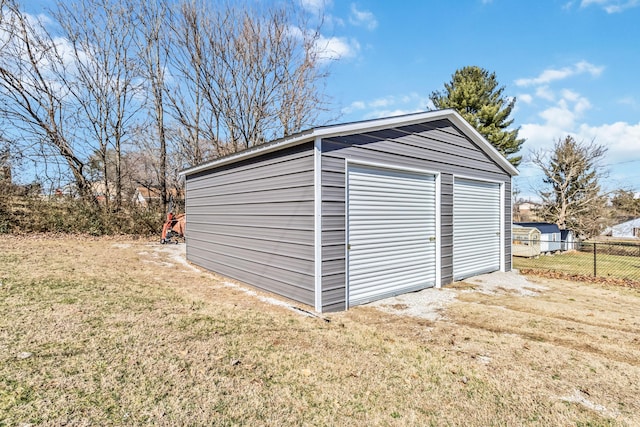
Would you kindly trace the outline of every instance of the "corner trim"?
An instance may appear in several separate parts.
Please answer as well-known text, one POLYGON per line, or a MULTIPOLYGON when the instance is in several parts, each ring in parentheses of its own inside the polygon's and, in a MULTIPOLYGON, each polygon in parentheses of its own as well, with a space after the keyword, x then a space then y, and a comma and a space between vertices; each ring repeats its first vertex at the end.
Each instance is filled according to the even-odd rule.
POLYGON ((313 153, 314 161, 314 298, 314 307, 316 312, 322 312, 322 220, 322 151, 321 147, 322 141, 321 137, 316 137, 314 141, 314 149, 313 153))

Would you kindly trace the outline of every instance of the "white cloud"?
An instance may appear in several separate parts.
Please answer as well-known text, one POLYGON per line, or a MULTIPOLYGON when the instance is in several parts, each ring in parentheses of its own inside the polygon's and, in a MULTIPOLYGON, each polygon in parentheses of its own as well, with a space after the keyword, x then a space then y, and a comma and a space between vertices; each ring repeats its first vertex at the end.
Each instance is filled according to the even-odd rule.
POLYGON ((556 129, 570 129, 574 125, 576 113, 569 108, 565 100, 561 100, 557 105, 549 108, 539 113, 539 116, 545 120, 545 124, 550 127, 556 129))
POLYGON ((517 79, 515 82, 517 86, 533 86, 549 84, 554 81, 565 79, 572 76, 587 73, 594 77, 596 77, 600 75, 605 68, 601 66, 596 66, 586 61, 581 61, 571 66, 558 69, 548 69, 543 71, 539 76, 532 78, 525 78, 517 79))
MULTIPOLYGON (((537 124, 533 123, 521 125, 519 136, 526 138, 523 152, 527 160, 530 152, 535 150, 550 151, 558 140, 570 135, 580 142, 592 142, 607 147, 607 151, 601 165, 611 173, 611 177, 601 181, 606 190, 628 187, 638 188, 637 172, 637 168, 640 164, 640 122, 635 124, 622 122, 593 126, 585 123, 575 124, 567 128, 557 127, 557 123, 546 122, 537 124)), ((519 168, 520 176, 516 178, 515 184, 530 198, 542 185, 542 172, 529 161, 525 161, 519 168)))
POLYGON ((357 9, 356 5, 352 3, 351 6, 351 12, 349 17, 349 21, 352 25, 365 27, 369 30, 373 30, 377 27, 378 23, 373 13, 369 11, 364 10, 362 11, 357 9))
POLYGON ((20 73, 25 83, 32 85, 37 85, 36 79, 43 78, 51 88, 60 93, 68 93, 67 86, 60 81, 60 73, 62 69, 68 74, 67 78, 77 71, 78 60, 81 64, 88 61, 90 53, 79 49, 77 54, 68 38, 51 35, 50 28, 55 22, 48 16, 43 14, 35 15, 24 13, 25 25, 25 35, 12 36, 4 29, 0 30, 0 43, 5 50, 5 54, 13 56, 22 62, 30 63, 28 48, 24 40, 29 39, 31 49, 37 52, 35 56, 39 76, 32 72, 22 72, 19 68, 15 68, 10 71, 20 73))
POLYGON ((401 109, 379 110, 373 111, 364 117, 366 119, 372 119, 386 117, 391 117, 404 115, 414 113, 420 112, 424 111, 424 108, 415 108, 411 109, 401 109))
POLYGON ((542 175, 538 168, 532 165, 530 161, 526 161, 532 151, 550 151, 558 140, 570 135, 578 141, 588 142, 593 141, 609 149, 602 163, 608 165, 612 173, 611 179, 602 182, 607 189, 619 188, 626 185, 636 185, 637 179, 628 179, 640 163, 640 123, 634 124, 623 122, 617 122, 609 124, 591 125, 582 121, 582 116, 584 112, 592 107, 589 100, 576 92, 568 90, 562 90, 560 100, 539 114, 541 121, 537 123, 526 123, 520 126, 519 136, 526 139, 522 152, 525 156, 525 162, 519 167, 520 177, 516 178, 516 185, 528 196, 533 195, 538 187, 542 186, 542 175))
POLYGON ((569 132, 575 125, 576 120, 580 118, 587 110, 591 108, 591 104, 588 99, 576 92, 565 89, 561 91, 561 99, 554 105, 540 112, 539 115, 545 122, 545 126, 555 129, 562 132, 569 132))
POLYGON ((553 91, 547 86, 541 86, 536 89, 536 96, 543 99, 550 101, 554 101, 555 99, 555 95, 553 91))
POLYGON ((315 44, 316 52, 318 55, 318 59, 325 61, 342 59, 356 56, 360 49, 360 44, 354 39, 348 39, 344 37, 330 37, 320 36, 315 44))
MULTIPOLYGON (((337 60, 345 58, 355 57, 360 50, 360 45, 357 40, 344 37, 336 37, 338 36, 327 37, 320 34, 314 42, 315 52, 318 60, 323 61, 337 60)), ((299 27, 294 26, 290 26, 288 30, 291 36, 301 39, 305 39, 305 35, 299 27)))
POLYGON ((634 125, 624 122, 617 122, 610 124, 606 124, 598 126, 591 126, 587 124, 581 124, 575 133, 582 139, 589 141, 594 140, 596 143, 607 146, 609 150, 607 160, 610 163, 617 163, 632 160, 636 160, 640 159, 640 123, 634 125))
POLYGON ((424 97, 414 92, 402 95, 392 95, 384 97, 380 97, 369 101, 363 101, 361 100, 352 102, 348 107, 342 109, 343 114, 350 114, 358 111, 363 112, 361 116, 353 119, 368 119, 394 116, 424 111, 433 107, 428 97, 424 97))
POLYGON ((580 95, 576 92, 572 91, 568 89, 563 89, 561 92, 563 98, 564 98, 570 101, 575 101, 579 99, 580 95))
POLYGON ((393 97, 390 97, 386 98, 381 98, 374 100, 369 103, 369 106, 374 108, 387 107, 396 103, 396 102, 393 97))
POLYGON ((533 98, 532 95, 528 94, 520 94, 516 96, 517 100, 526 104, 530 104, 533 102, 533 98))
MULTIPOLYGON (((594 65, 586 61, 582 61, 565 68, 544 70, 538 77, 516 80, 518 86, 533 86, 535 90, 530 99, 547 105, 538 115, 538 119, 521 125, 519 135, 526 139, 522 152, 525 159, 519 168, 520 176, 515 180, 515 184, 523 193, 523 197, 535 197, 536 190, 542 187, 542 172, 529 160, 531 151, 550 151, 558 140, 570 135, 579 141, 594 141, 609 149, 602 163, 607 164, 620 164, 612 169, 611 179, 603 180, 604 187, 609 189, 618 188, 623 184, 634 184, 638 180, 633 178, 633 168, 640 164, 640 123, 636 124, 617 122, 612 124, 592 125, 585 122, 585 113, 593 107, 589 99, 574 90, 566 88, 556 89, 549 88, 551 83, 581 74, 596 77, 602 73, 604 67, 594 65), (634 164, 627 164, 630 160, 634 164)), ((633 106, 635 102, 633 98, 622 98, 618 102, 633 106)))
POLYGON ((332 4, 330 0, 299 0, 299 4, 306 10, 316 15, 320 14, 328 7, 332 4))
POLYGON ((622 12, 628 9, 634 8, 640 6, 640 0, 582 0, 580 6, 584 8, 593 5, 599 6, 609 14, 618 13, 622 12))
POLYGON ((617 100, 617 103, 631 107, 635 109, 639 107, 638 102, 634 97, 628 96, 617 100))
POLYGON ((350 114, 356 111, 362 110, 366 108, 366 103, 363 101, 354 101, 348 106, 342 109, 343 114, 350 114))

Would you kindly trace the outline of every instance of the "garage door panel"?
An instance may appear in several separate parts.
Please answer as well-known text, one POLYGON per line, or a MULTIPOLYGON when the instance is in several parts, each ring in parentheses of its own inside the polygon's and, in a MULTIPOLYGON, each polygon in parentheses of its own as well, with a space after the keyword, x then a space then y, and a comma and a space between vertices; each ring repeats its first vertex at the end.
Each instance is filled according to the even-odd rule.
MULTIPOLYGON (((409 282, 419 280, 423 282, 425 274, 430 274, 430 268, 422 267, 418 267, 409 269, 395 266, 394 264, 389 264, 384 267, 386 268, 373 271, 369 270, 362 270, 358 272, 357 278, 352 281, 352 285, 366 285, 367 289, 365 290, 378 286, 384 286, 388 287, 388 282, 401 274, 403 279, 409 282)), ((433 260, 422 260, 428 262, 433 260)))
POLYGON ((354 305, 397 294, 435 285, 435 216, 435 176, 410 173, 384 169, 350 166, 348 172, 348 211, 349 275, 348 282, 349 304, 354 305))
POLYGON ((454 179, 454 203, 453 276, 455 281, 478 274, 499 270, 500 264, 501 216, 500 186, 498 183, 493 183, 462 179, 454 179))
POLYGON ((351 258, 356 260, 374 255, 384 249, 387 257, 410 256, 416 256, 416 253, 424 248, 424 241, 420 240, 415 240, 413 241, 409 241, 404 245, 394 248, 389 248, 385 243, 364 245, 359 246, 356 250, 352 250, 350 256, 351 258))
MULTIPOLYGON (((362 301, 372 301, 398 294, 397 290, 388 287, 388 280, 394 280, 392 278, 403 272, 394 272, 394 274, 360 283, 355 284, 362 287, 362 289, 358 294, 358 299, 362 301)), ((424 276, 427 272, 421 270, 417 270, 411 274, 406 274, 403 283, 402 293, 410 292, 416 290, 425 289, 424 276)))
POLYGON ((385 274, 385 272, 390 270, 399 271, 413 271, 418 269, 428 271, 432 270, 431 266, 423 266, 423 265, 434 261, 434 258, 427 256, 417 257, 411 253, 413 263, 408 265, 405 263, 407 256, 406 254, 399 254, 395 256, 388 256, 383 260, 377 260, 375 265, 371 265, 366 262, 371 256, 350 259, 351 262, 355 262, 357 265, 350 269, 351 272, 358 275, 355 277, 351 277, 354 281, 363 277, 368 277, 367 274, 385 274))

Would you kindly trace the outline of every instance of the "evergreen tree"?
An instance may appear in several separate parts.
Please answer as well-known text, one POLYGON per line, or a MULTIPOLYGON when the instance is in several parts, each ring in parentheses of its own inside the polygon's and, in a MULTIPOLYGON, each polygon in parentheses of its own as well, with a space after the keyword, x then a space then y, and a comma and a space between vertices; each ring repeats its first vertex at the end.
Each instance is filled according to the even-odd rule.
POLYGON ((558 140, 550 154, 541 151, 533 153, 533 163, 540 167, 545 176, 543 180, 547 187, 538 193, 544 202, 540 214, 545 221, 556 223, 561 229, 569 229, 585 237, 590 237, 599 233, 604 224, 607 198, 601 193, 599 181, 603 174, 598 165, 606 152, 606 148, 592 142, 588 144, 578 142, 570 136, 558 140))
POLYGON ((514 156, 520 149, 525 140, 518 138, 519 128, 509 130, 514 120, 509 118, 515 104, 515 98, 506 98, 503 94, 505 86, 499 86, 495 73, 490 73, 485 69, 475 66, 468 66, 458 70, 454 73, 450 82, 444 84, 444 90, 431 92, 430 98, 436 108, 441 109, 452 108, 458 112, 501 153, 516 167, 520 164, 523 156, 514 156))
POLYGON ((636 197, 636 193, 634 191, 622 189, 614 190, 614 193, 611 199, 611 204, 615 211, 616 216, 622 220, 632 219, 640 217, 640 198, 636 197))

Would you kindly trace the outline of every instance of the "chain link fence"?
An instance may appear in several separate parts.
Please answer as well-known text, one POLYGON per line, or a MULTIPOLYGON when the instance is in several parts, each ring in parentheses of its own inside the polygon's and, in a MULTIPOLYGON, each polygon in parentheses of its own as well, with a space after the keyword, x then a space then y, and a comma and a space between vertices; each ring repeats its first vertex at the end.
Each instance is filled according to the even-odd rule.
MULTIPOLYGON (((524 257, 520 256, 513 256, 513 265, 516 269, 549 272, 557 272, 572 276, 586 276, 616 279, 640 283, 640 243, 630 242, 576 242, 570 246, 573 250, 563 251, 543 252, 524 257)), ((545 247, 544 243, 552 244, 558 242, 547 242, 540 240, 540 246, 545 247)), ((522 241, 514 242, 514 245, 522 245, 522 241)))

